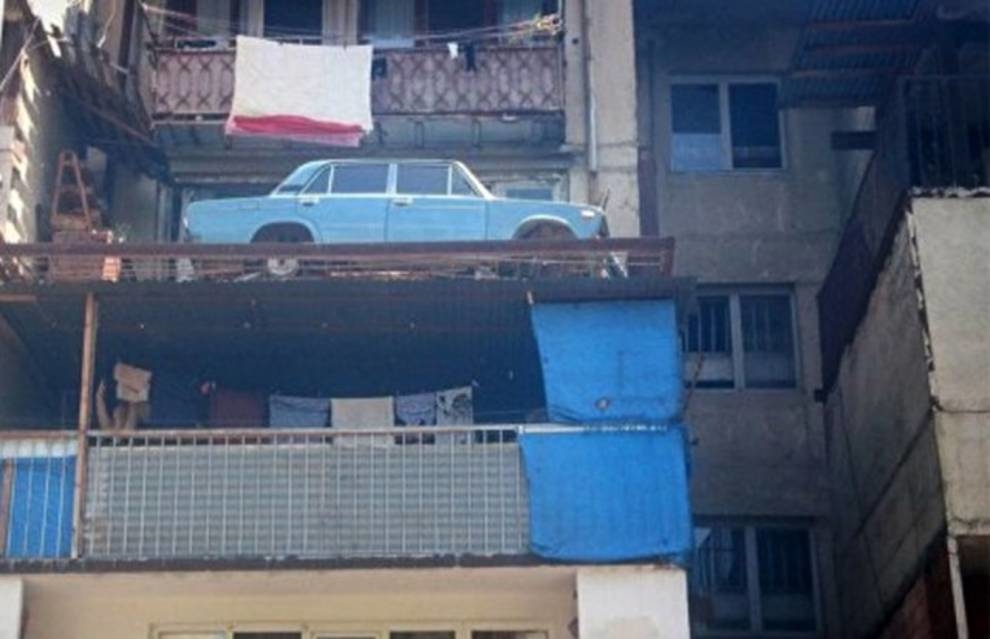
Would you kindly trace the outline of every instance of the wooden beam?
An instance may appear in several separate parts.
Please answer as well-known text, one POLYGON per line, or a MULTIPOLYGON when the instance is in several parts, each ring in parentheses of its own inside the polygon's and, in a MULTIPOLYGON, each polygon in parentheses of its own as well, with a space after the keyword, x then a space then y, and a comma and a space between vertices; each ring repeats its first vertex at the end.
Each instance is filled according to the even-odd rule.
POLYGON ((93 411, 92 406, 94 387, 96 351, 99 320, 99 302, 94 293, 86 293, 85 303, 78 427, 73 510, 73 528, 72 557, 78 558, 83 550, 83 538, 85 515, 85 487, 87 480, 88 450, 88 434, 91 424, 93 411))

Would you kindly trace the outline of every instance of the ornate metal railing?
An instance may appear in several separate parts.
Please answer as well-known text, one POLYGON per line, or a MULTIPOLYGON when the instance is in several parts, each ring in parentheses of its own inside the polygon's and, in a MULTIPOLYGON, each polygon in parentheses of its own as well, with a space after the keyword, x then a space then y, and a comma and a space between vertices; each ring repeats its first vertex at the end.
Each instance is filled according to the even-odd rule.
MULTIPOLYGON (((446 47, 432 47, 376 51, 373 69, 372 92, 372 110, 375 115, 514 115, 559 113, 564 110, 563 53, 557 43, 535 43, 530 45, 493 45, 480 47, 470 56, 451 57, 446 47)), ((221 119, 229 113, 234 92, 236 50, 226 47, 201 49, 169 47, 156 49, 152 57, 151 103, 154 120, 161 121, 192 119, 221 119)))

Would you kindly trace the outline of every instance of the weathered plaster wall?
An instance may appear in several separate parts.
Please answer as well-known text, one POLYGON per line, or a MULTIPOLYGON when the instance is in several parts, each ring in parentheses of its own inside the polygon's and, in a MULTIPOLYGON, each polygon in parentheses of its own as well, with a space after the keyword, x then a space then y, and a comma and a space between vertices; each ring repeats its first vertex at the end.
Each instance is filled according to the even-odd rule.
POLYGON ((838 583, 845 636, 859 636, 873 628, 896 606, 923 563, 926 551, 937 540, 946 523, 935 433, 932 417, 923 321, 919 310, 909 224, 904 222, 897 233, 886 264, 881 271, 866 314, 842 360, 837 383, 828 396, 826 414, 838 583))
POLYGON ((132 639, 136 637, 154 637, 152 630, 169 629, 201 632, 233 626, 243 630, 311 630, 329 633, 363 632, 386 633, 390 630, 458 630, 458 639, 468 639, 467 629, 549 630, 553 639, 569 637, 568 625, 576 618, 575 568, 557 568, 432 570, 290 571, 240 573, 185 573, 54 575, 26 577, 26 602, 27 620, 24 639, 71 637, 78 639, 132 639))
POLYGON ((688 639, 690 635, 688 619, 688 606, 686 574, 682 569, 650 567, 591 567, 578 570, 577 587, 579 635, 582 639, 688 639))
POLYGON ((0 230, 7 242, 30 242, 39 239, 42 228, 37 212, 47 216, 51 202, 51 191, 57 166, 58 151, 72 145, 71 128, 67 122, 62 102, 55 91, 53 74, 39 53, 26 56, 21 65, 20 79, 21 87, 13 124, 14 138, 11 147, 12 168, 6 214, 0 225, 0 230))
POLYGON ((912 203, 912 218, 915 229, 925 308, 933 360, 932 385, 936 403, 935 418, 950 532, 959 535, 990 535, 990 251, 990 198, 915 198, 912 203))

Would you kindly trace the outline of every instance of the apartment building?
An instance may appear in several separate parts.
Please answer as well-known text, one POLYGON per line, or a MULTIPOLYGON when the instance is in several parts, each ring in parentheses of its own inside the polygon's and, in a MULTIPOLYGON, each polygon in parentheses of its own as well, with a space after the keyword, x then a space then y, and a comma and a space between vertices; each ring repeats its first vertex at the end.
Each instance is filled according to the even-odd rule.
POLYGON ((12 137, 27 162, 12 169, 12 190, 32 196, 31 205, 9 208, 11 224, 32 220, 31 233, 7 234, 0 250, 3 378, 0 510, 2 554, 0 637, 153 637, 157 639, 539 639, 688 636, 687 564, 692 546, 678 328, 691 295, 692 281, 672 275, 673 247, 668 240, 457 242, 409 245, 202 245, 178 243, 181 211, 193 199, 266 193, 297 165, 317 157, 465 159, 496 194, 606 203, 613 235, 638 234, 632 4, 489 2, 483 8, 431 2, 250 2, 173 2, 7 3, 5 31, 33 41, 10 54, 16 64, 36 65, 46 88, 13 91, 12 137), (229 40, 238 32, 302 42, 376 44, 371 95, 376 129, 354 150, 224 136, 238 51, 229 40), (103 235, 58 242, 62 177, 77 170, 91 192, 103 235), (473 41, 465 33, 489 32, 534 16, 560 16, 564 31, 473 41), (271 260, 299 265, 291 277, 272 277, 271 260), (34 144, 29 133, 42 128, 51 145, 34 144), (431 34, 463 34, 449 45, 431 34), (44 125, 57 114, 65 131, 44 125))

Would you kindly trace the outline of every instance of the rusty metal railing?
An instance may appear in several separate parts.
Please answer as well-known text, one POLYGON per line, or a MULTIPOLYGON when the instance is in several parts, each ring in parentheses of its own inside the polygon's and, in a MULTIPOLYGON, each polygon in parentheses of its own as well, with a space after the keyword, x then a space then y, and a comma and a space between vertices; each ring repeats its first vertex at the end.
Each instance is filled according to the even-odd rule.
POLYGON ((655 239, 611 239, 568 241, 504 241, 326 245, 288 244, 205 245, 193 244, 0 244, 0 283, 103 282, 144 281, 179 282, 204 281, 239 282, 261 280, 326 280, 352 277, 388 280, 409 280, 433 278, 484 279, 516 279, 566 277, 604 278, 671 275, 675 247, 672 239, 655 239))

